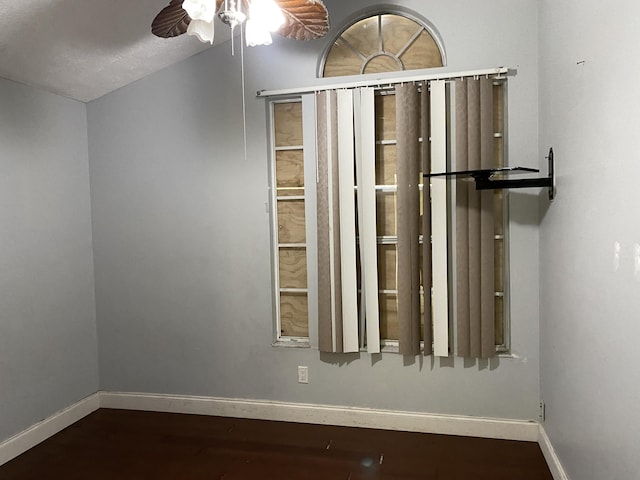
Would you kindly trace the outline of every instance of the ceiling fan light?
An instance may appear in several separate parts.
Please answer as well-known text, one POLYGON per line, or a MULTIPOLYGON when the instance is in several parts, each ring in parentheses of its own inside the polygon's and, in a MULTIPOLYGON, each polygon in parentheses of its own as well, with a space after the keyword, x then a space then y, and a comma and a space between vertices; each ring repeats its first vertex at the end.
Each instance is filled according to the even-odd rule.
POLYGON ((246 39, 246 45, 251 47, 261 45, 268 45, 272 44, 272 38, 268 29, 260 22, 250 18, 251 19, 247 20, 245 33, 246 39))
POLYGON ((207 22, 212 22, 216 15, 216 0, 184 0, 182 6, 192 20, 201 20, 207 22))
POLYGON ((273 32, 277 31, 285 22, 285 18, 281 9, 274 0, 252 0, 250 4, 250 18, 261 23, 268 31, 273 32))
POLYGON ((188 35, 196 36, 200 41, 204 43, 208 42, 213 45, 215 29, 213 21, 208 22, 201 20, 192 20, 189 25, 187 31, 188 35))

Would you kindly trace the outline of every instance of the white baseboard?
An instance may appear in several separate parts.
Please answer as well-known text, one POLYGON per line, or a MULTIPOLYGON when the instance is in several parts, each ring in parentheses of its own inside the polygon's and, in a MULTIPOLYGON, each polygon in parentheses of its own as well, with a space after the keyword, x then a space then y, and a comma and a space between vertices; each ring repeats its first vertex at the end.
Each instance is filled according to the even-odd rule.
POLYGON ((100 398, 98 392, 72 405, 23 431, 16 435, 0 443, 0 465, 4 464, 45 440, 78 421, 84 417, 100 408, 100 398))
POLYGON ((539 438, 539 426, 537 422, 431 414, 347 407, 222 398, 107 392, 100 392, 100 406, 106 408, 206 415, 333 425, 408 431, 416 432, 537 442, 539 438))
POLYGON ((438 415, 415 412, 403 412, 374 409, 239 399, 132 393, 98 392, 57 413, 22 432, 0 443, 0 466, 100 408, 104 408, 218 416, 343 426, 409 431, 416 432, 538 442, 553 476, 554 480, 569 480, 543 427, 536 422, 447 415, 438 415))
POLYGON ((539 437, 538 441, 543 454, 553 476, 554 480, 570 480, 564 469, 542 424, 540 426, 539 437))

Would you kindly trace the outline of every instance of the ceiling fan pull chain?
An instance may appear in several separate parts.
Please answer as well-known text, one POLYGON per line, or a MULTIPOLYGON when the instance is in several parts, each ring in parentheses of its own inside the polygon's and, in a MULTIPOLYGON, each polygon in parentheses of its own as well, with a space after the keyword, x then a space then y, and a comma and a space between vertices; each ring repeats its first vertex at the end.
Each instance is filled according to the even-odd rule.
POLYGON ((232 56, 235 56, 235 47, 234 34, 233 27, 231 27, 231 50, 232 56))
POLYGON ((245 85, 245 79, 244 56, 244 28, 242 24, 240 27, 240 36, 241 41, 240 46, 241 68, 241 76, 242 98, 243 131, 244 153, 244 158, 247 162, 247 137, 246 114, 246 108, 245 85))

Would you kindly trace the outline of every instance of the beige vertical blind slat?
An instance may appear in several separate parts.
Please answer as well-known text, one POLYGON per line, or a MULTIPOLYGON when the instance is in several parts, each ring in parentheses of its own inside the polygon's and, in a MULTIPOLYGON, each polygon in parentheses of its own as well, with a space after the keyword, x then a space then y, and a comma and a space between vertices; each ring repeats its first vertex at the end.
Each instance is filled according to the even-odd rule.
POLYGON ((337 101, 335 92, 326 91, 317 93, 317 126, 318 130, 317 145, 318 162, 317 171, 317 239, 318 261, 318 340, 319 350, 323 352, 342 352, 341 295, 340 274, 340 251, 333 246, 339 243, 339 206, 337 184, 337 171, 338 148, 336 136, 337 130, 337 101))
POLYGON ((366 326, 366 344, 368 353, 380 353, 380 317, 379 313, 377 253, 376 211, 375 170, 376 166, 374 161, 376 153, 375 122, 375 92, 373 88, 363 88, 357 90, 355 94, 359 101, 354 103, 356 107, 356 166, 358 189, 358 232, 360 243, 361 285, 361 294, 366 326))
MULTIPOLYGON (((424 355, 431 355, 433 352, 432 307, 431 298, 432 276, 431 241, 431 209, 429 179, 423 177, 422 212, 422 233, 423 237, 422 254, 423 258, 422 265, 422 282, 424 294, 424 315, 423 319, 424 325, 424 332, 423 336, 424 346, 424 355)), ((424 83, 422 87, 420 100, 421 110, 420 114, 421 122, 421 134, 422 142, 421 146, 422 168, 422 174, 431 172, 430 121, 430 101, 428 84, 424 83)))
MULTIPOLYGON (((469 234, 468 203, 469 185, 464 182, 456 182, 456 257, 457 299, 456 303, 457 315, 457 355, 463 357, 470 357, 471 351, 469 312, 469 234)), ((463 78, 455 82, 455 92, 456 104, 455 108, 456 122, 456 171, 469 171, 468 149, 467 83, 463 78)))
POLYGON ((420 271, 419 246, 419 180, 418 169, 420 160, 419 137, 420 131, 418 86, 411 84, 396 86, 397 183, 397 235, 398 239, 397 252, 398 314, 399 336, 399 352, 404 355, 417 355, 420 351, 420 309, 419 286, 420 271))
MULTIPOLYGON (((457 305, 458 355, 466 357, 487 358, 495 355, 494 278, 494 230, 493 193, 489 191, 477 191, 473 183, 465 184, 458 182, 456 199, 457 285, 457 305)), ((460 170, 473 170, 493 167, 493 104, 491 79, 465 79, 456 83, 456 148, 457 154, 456 167, 460 170)))
MULTIPOLYGON (((306 276, 307 292, 305 296, 307 303, 307 311, 306 322, 310 347, 317 348, 318 344, 318 332, 317 327, 318 309, 317 296, 308 292, 317 292, 317 275, 313 275, 313 268, 307 268, 307 266, 317 265, 317 252, 313 246, 314 239, 316 238, 317 226, 310 220, 316 218, 316 192, 313 187, 304 189, 306 229, 305 238, 307 245, 302 250, 305 254, 305 261, 304 272, 306 276)), ((302 154, 303 172, 300 185, 304 185, 304 179, 309 179, 310 186, 315 183, 317 172, 317 146, 316 93, 302 95, 303 152, 302 154)))
POLYGON ((342 315, 343 353, 359 352, 358 316, 356 252, 356 212, 354 187, 355 179, 354 124, 353 90, 341 90, 337 92, 338 112, 338 157, 337 161, 338 175, 338 187, 340 233, 339 246, 341 257, 342 315))
POLYGON ((317 135, 317 248, 318 264, 317 268, 318 282, 318 342, 319 350, 325 352, 333 350, 333 344, 331 302, 331 283, 329 263, 330 261, 328 199, 328 159, 329 151, 328 132, 328 102, 329 92, 319 92, 316 97, 317 135))
MULTIPOLYGON (((449 193, 446 181, 431 181, 432 261, 432 297, 433 327, 433 347, 434 355, 440 357, 448 357, 450 348, 449 315, 449 280, 448 203, 449 193)), ((448 150, 447 141, 447 89, 445 81, 431 81, 430 87, 431 165, 432 173, 446 171, 448 150)))
POLYGON ((340 243, 340 215, 339 180, 339 154, 337 136, 338 138, 338 121, 337 92, 331 92, 331 132, 330 136, 331 142, 330 173, 330 184, 329 188, 330 200, 329 207, 331 214, 330 230, 331 240, 330 246, 331 252, 332 284, 333 337, 333 347, 335 352, 343 352, 342 291, 341 276, 342 255, 339 247, 340 243))
MULTIPOLYGON (((480 290, 481 268, 481 238, 480 233, 481 229, 480 208, 481 210, 480 192, 470 185, 468 189, 468 218, 469 242, 468 247, 469 253, 469 301, 470 357, 480 357, 481 351, 481 299, 480 290)), ((478 80, 468 79, 467 84, 468 132, 468 149, 469 169, 474 170, 481 168, 480 157, 481 153, 480 144, 480 92, 478 80)))
MULTIPOLYGON (((487 358, 495 355, 495 291, 494 269, 495 265, 494 258, 495 249, 494 210, 494 192, 491 190, 481 191, 480 199, 481 205, 480 217, 481 227, 480 235, 481 239, 481 308, 480 357, 487 358)), ((481 119, 480 128, 481 168, 485 169, 494 167, 494 160, 493 147, 494 143, 493 132, 493 80, 486 78, 480 78, 480 103, 481 119)))

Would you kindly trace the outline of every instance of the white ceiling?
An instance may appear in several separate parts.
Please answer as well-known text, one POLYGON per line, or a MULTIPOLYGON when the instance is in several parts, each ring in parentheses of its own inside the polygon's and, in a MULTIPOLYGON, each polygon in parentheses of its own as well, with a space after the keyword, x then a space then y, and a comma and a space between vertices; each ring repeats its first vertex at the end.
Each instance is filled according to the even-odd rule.
MULTIPOLYGON (((169 0, 0 0, 0 76, 77 100, 87 102, 210 47, 187 35, 171 39, 160 39, 151 34, 151 23, 156 14, 169 4, 169 0)), ((230 39, 228 31, 218 22, 216 43, 230 39)))

